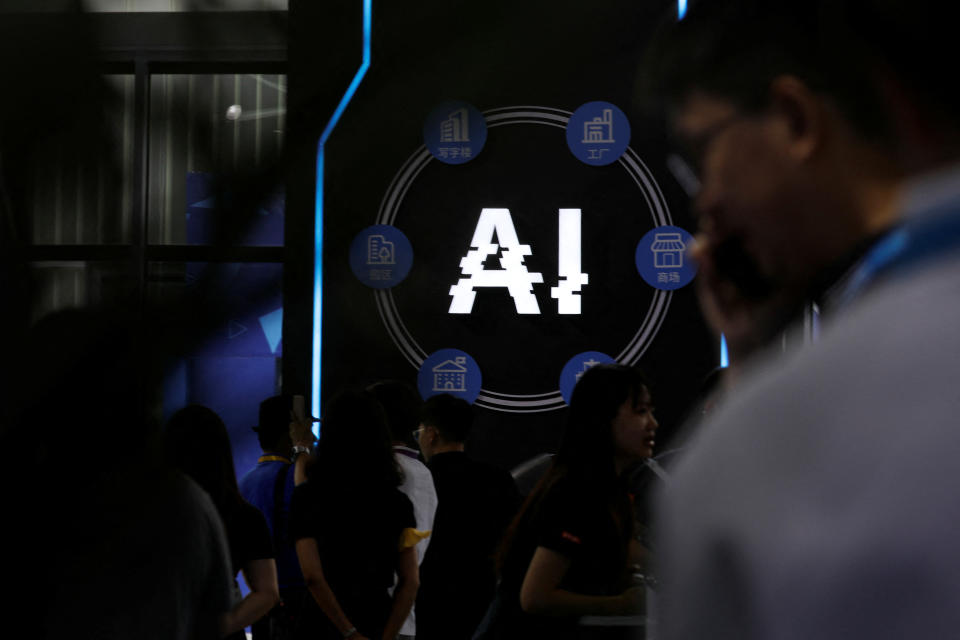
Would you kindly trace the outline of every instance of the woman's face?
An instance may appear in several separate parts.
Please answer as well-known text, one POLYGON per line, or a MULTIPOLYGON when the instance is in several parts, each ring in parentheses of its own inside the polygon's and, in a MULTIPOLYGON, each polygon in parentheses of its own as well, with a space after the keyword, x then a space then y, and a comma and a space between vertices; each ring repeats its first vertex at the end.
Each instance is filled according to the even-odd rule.
POLYGON ((629 397, 620 407, 611 425, 616 457, 627 462, 652 457, 655 443, 655 433, 659 425, 653 415, 653 408, 648 390, 644 387, 635 405, 633 397, 629 397))

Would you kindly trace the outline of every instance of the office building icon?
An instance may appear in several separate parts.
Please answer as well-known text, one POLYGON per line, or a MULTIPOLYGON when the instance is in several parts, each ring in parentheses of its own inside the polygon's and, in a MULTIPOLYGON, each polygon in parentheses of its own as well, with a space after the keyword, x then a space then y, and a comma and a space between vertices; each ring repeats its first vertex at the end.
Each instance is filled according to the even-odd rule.
POLYGON ((465 107, 456 110, 448 115, 447 119, 443 120, 440 125, 441 130, 440 143, 449 143, 470 142, 469 131, 469 116, 467 108, 465 107))

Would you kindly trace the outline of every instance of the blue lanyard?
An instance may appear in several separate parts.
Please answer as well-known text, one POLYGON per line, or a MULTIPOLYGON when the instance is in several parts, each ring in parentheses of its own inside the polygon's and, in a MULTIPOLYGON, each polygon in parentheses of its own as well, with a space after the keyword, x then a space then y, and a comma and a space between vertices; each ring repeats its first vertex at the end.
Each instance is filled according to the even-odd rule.
POLYGON ((953 253, 960 254, 960 208, 950 208, 934 213, 930 213, 919 219, 907 221, 891 231, 870 250, 853 273, 839 296, 838 307, 843 307, 858 296, 868 287, 878 280, 899 277, 917 268, 953 253))

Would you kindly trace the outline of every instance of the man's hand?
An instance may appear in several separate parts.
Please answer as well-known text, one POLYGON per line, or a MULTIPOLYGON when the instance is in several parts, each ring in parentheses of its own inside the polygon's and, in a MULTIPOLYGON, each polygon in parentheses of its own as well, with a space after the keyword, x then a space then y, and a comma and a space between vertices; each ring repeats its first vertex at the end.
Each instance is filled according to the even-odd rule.
MULTIPOLYGON (((725 336, 732 360, 742 361, 763 348, 783 330, 802 306, 802 296, 794 294, 785 288, 776 288, 774 284, 764 281, 759 273, 748 274, 753 280, 748 283, 734 281, 738 273, 724 268, 722 252, 727 248, 715 243, 704 233, 696 235, 690 254, 699 264, 695 287, 702 312, 714 332, 725 336)), ((741 270, 755 267, 743 257, 737 267, 741 270)))
POLYGON ((295 446, 299 446, 312 447, 315 439, 312 429, 312 423, 308 421, 298 418, 291 409, 290 416, 291 421, 289 425, 289 432, 291 440, 295 446))

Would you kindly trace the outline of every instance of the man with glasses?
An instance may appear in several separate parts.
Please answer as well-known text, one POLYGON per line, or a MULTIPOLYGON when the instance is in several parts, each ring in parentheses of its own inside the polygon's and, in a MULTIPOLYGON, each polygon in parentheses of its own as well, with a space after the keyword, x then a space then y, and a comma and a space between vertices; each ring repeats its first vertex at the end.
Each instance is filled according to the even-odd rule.
MULTIPOLYGON (((419 459, 415 448, 418 437, 415 427, 419 424, 420 397, 412 387, 399 381, 380 381, 367 388, 377 399, 383 407, 393 442, 394 455, 403 474, 403 482, 399 488, 410 500, 413 506, 417 530, 429 532, 433 531, 438 498, 431 472, 419 459)), ((401 628, 399 640, 411 639, 418 635, 416 607, 413 607, 401 628)), ((417 543, 418 563, 422 562, 432 539, 428 537, 417 543)))
POLYGON ((473 420, 472 408, 467 401, 448 394, 439 394, 426 399, 421 412, 421 424, 415 435, 436 484, 438 503, 431 544, 421 565, 421 584, 417 601, 418 623, 417 640, 470 640, 494 596, 496 577, 493 557, 503 534, 519 507, 520 497, 513 479, 507 471, 469 458, 465 452, 467 440, 473 420))
POLYGON ((733 393, 697 433, 660 500, 658 562, 663 588, 659 638, 952 638, 960 627, 956 595, 960 590, 960 504, 953 481, 959 444, 960 374, 960 88, 941 74, 936 61, 953 60, 954 32, 931 1, 863 0, 706 0, 693 5, 686 18, 663 33, 653 47, 647 64, 648 91, 667 98, 675 128, 694 161, 688 175, 700 228, 695 253, 699 261, 698 292, 708 321, 728 337, 734 361, 751 359, 733 393), (829 312, 819 341, 787 356, 761 352, 810 298, 829 312))

